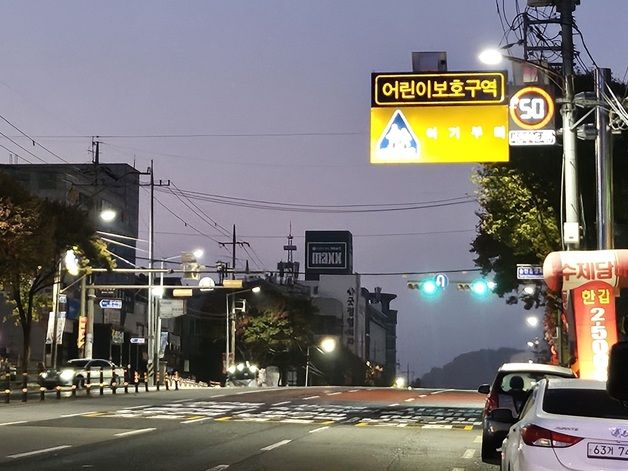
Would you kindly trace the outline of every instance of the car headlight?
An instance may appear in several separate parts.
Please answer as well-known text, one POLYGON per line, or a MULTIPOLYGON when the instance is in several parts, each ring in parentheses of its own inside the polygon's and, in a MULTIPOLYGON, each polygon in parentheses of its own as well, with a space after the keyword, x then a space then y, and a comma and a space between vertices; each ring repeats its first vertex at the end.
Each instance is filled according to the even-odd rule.
POLYGON ((42 372, 41 374, 40 372, 40 377, 45 379, 46 378, 48 377, 48 373, 46 372, 42 372))
POLYGON ((250 365, 249 367, 249 371, 252 373, 256 373, 258 371, 258 367, 255 365, 250 365))
POLYGON ((233 374, 235 373, 236 369, 237 368, 233 365, 232 365, 227 369, 228 373, 233 374))
POLYGON ((242 372, 244 370, 245 366, 243 363, 239 363, 241 364, 238 364, 236 368, 237 368, 238 371, 242 372))
POLYGON ((64 380, 68 380, 72 379, 74 375, 74 371, 70 369, 64 369, 66 370, 62 370, 60 374, 60 378, 64 380))

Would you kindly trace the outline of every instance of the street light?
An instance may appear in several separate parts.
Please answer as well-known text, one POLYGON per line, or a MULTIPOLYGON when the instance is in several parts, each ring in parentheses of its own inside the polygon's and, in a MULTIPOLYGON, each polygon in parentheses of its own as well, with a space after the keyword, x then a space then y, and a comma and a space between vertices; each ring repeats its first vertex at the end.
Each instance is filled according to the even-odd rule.
POLYGON ((563 73, 560 74, 549 68, 521 58, 502 54, 500 50, 485 50, 479 54, 478 59, 488 65, 495 65, 500 63, 503 58, 513 62, 527 65, 540 71, 559 87, 563 93, 561 112, 562 118, 564 189, 565 215, 563 225, 563 243, 572 249, 578 249, 580 240, 579 217, 579 200, 577 174, 575 109, 573 83, 573 63, 571 57, 563 57, 563 73))
POLYGON ((101 219, 105 222, 112 222, 117 217, 117 213, 115 210, 111 209, 106 209, 102 211, 101 211, 99 215, 101 219))
POLYGON ((73 276, 77 276, 79 272, 79 263, 73 250, 67 249, 62 259, 59 260, 58 267, 55 271, 53 283, 53 316, 51 342, 51 366, 55 369, 57 361, 58 341, 57 335, 59 328, 60 301, 61 295, 62 271, 65 266, 66 271, 73 276))
POLYGON ((257 294, 261 292, 261 287, 256 286, 251 288, 228 293, 226 293, 226 329, 225 352, 225 361, 224 368, 226 372, 231 365, 230 356, 233 353, 233 363, 235 363, 235 310, 233 316, 230 315, 230 310, 229 297, 246 292, 251 292, 257 294))
POLYGON ((531 327, 537 327, 539 323, 539 321, 538 317, 534 316, 528 316, 526 319, 527 324, 531 327))
MULTIPOLYGON (((336 348, 337 342, 334 337, 324 337, 319 343, 319 344, 314 346, 315 348, 323 353, 329 353, 333 352, 336 348)), ((305 383, 306 388, 309 382, 310 356, 310 346, 308 345, 306 352, 306 360, 305 383)))
MULTIPOLYGON (((164 264, 169 261, 184 257, 186 252, 173 256, 164 258, 160 260, 160 280, 159 287, 152 287, 149 291, 149 303, 153 303, 156 298, 157 306, 156 315, 153 315, 154 319, 149 319, 149 342, 152 338, 152 360, 154 367, 154 381, 156 385, 159 371, 159 364, 161 345, 161 313, 160 311, 161 305, 160 301, 165 292, 164 283, 164 264), (154 335, 150 335, 151 329, 154 335)), ((192 252, 195 258, 201 258, 204 252, 203 249, 198 248, 192 252)), ((153 308, 152 313, 156 312, 153 308)))

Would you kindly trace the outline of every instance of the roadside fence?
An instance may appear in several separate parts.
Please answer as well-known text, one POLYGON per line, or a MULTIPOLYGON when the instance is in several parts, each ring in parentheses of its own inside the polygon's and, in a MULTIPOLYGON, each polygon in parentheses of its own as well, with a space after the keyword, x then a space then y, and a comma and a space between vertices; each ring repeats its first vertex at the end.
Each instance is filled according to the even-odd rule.
POLYGON ((18 375, 8 373, 0 376, 0 385, 4 386, 2 389, 3 403, 10 403, 12 399, 24 402, 31 400, 45 401, 47 397, 53 396, 57 399, 64 397, 76 398, 79 393, 87 398, 94 395, 103 396, 107 390, 114 395, 122 389, 124 394, 156 391, 160 391, 162 386, 168 391, 183 388, 202 388, 219 386, 219 383, 213 383, 198 382, 180 377, 178 371, 171 374, 165 374, 163 380, 158 373, 155 384, 151 385, 147 372, 124 370, 124 377, 115 376, 105 381, 103 368, 101 367, 97 370, 87 370, 85 378, 78 381, 71 386, 63 386, 45 387, 38 384, 38 373, 23 373, 18 380, 18 375))

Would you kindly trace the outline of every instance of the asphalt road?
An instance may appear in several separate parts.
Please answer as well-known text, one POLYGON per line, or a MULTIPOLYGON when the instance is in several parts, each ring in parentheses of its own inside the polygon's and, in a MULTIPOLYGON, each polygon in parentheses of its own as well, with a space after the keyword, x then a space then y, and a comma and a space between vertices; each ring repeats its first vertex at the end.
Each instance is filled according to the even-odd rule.
POLYGON ((0 469, 23 470, 196 470, 200 471, 237 470, 438 470, 457 471, 498 469, 480 462, 480 418, 483 396, 471 391, 436 390, 400 390, 384 388, 301 387, 297 388, 231 389, 192 389, 135 394, 69 398, 42 402, 0 404, 0 469))

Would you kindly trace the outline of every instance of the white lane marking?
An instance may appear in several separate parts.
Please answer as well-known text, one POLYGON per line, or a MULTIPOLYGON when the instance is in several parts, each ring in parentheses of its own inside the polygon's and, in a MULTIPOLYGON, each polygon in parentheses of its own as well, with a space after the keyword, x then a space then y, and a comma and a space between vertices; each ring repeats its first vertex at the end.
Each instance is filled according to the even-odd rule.
POLYGON ((447 392, 453 391, 453 389, 442 389, 444 390, 440 390, 429 393, 432 395, 439 394, 447 392))
POLYGON ((282 446, 291 442, 293 440, 287 439, 286 439, 273 444, 266 447, 261 448, 260 450, 263 451, 269 451, 281 446, 282 446))
POLYGON ((309 433, 316 433, 329 428, 329 426, 325 426, 312 430, 310 430, 309 433))
POLYGON ((20 424, 27 423, 27 421, 16 421, 14 422, 0 423, 0 426, 6 426, 20 424))
POLYGON ((78 413, 72 414, 68 414, 60 415, 61 418, 65 418, 72 417, 80 416, 86 414, 94 414, 98 412, 99 411, 90 411, 88 412, 78 413))
POLYGON ((409 399, 405 399, 404 402, 410 402, 415 400, 415 398, 407 398, 409 399))
POLYGON ((37 450, 18 454, 8 455, 7 458, 18 458, 41 454, 55 451, 71 447, 73 445, 60 445, 62 446, 58 446, 50 448, 37 450))
MULTIPOLYGON (((222 397, 226 396, 226 394, 219 394, 211 396, 211 398, 222 397)), ((222 466, 227 466, 227 467, 230 465, 219 465, 222 466)), ((220 469, 224 469, 226 468, 222 468, 220 469)))
POLYGON ((315 399, 320 397, 319 395, 315 395, 313 396, 305 397, 304 400, 306 400, 315 399))
POLYGON ((453 468, 452 471, 465 471, 464 468, 453 468))
POLYGON ((358 392, 358 390, 356 389, 352 389, 354 390, 350 390, 347 392, 351 393, 358 392))
POLYGON ((419 394, 419 398, 422 398, 427 396, 424 394, 420 395, 419 394))
POLYGON ((281 402, 280 402, 272 404, 272 406, 277 406, 291 403, 291 401, 283 401, 281 402))
POLYGON ((172 401, 172 403, 182 403, 188 401, 192 401, 192 399, 179 399, 181 400, 172 401))
POLYGON ((226 469, 229 468, 229 465, 224 464, 222 465, 218 465, 214 467, 208 469, 207 471, 221 471, 226 469))
POLYGON ((476 450, 474 449, 467 449, 462 456, 462 458, 467 459, 471 459, 474 457, 476 450))
POLYGON ((146 404, 144 405, 135 406, 131 407, 127 407, 121 410, 132 410, 144 408, 149 407, 152 405, 150 404, 146 404))
POLYGON ((141 429, 133 430, 125 432, 114 434, 114 436, 121 437, 132 435, 149 432, 156 430, 156 428, 144 428, 146 429, 141 429))
POLYGON ((280 388, 269 388, 257 389, 258 388, 248 391, 235 392, 231 394, 226 394, 229 395, 238 395, 256 393, 264 392, 268 392, 282 389, 280 388))
POLYGON ((473 443, 481 443, 482 439, 481 435, 477 435, 473 441, 473 443))
POLYGON ((330 392, 332 393, 327 393, 328 396, 330 396, 342 394, 342 392, 330 392))
POLYGON ((387 407, 395 407, 401 405, 398 403, 394 403, 392 404, 391 404, 387 407))
POLYGON ((200 422, 208 420, 209 420, 213 417, 202 417, 204 418, 191 419, 180 422, 183 424, 188 424, 200 422))

